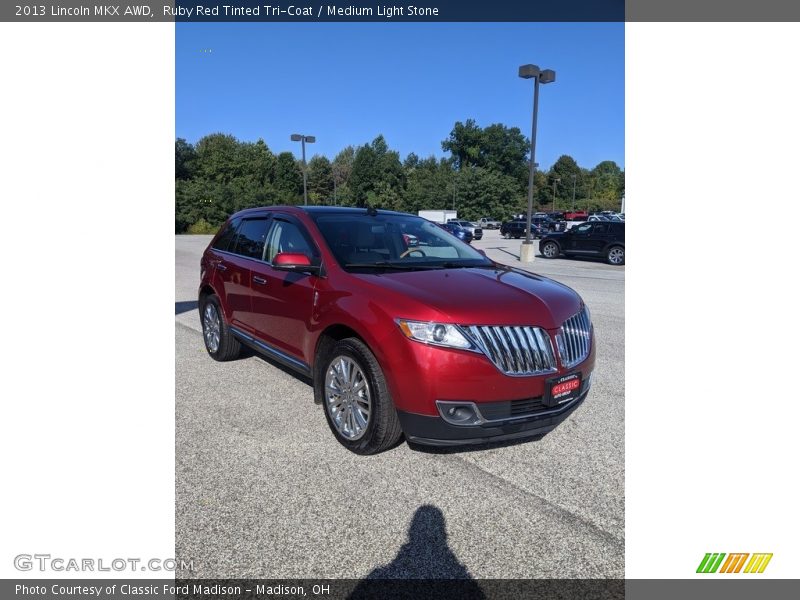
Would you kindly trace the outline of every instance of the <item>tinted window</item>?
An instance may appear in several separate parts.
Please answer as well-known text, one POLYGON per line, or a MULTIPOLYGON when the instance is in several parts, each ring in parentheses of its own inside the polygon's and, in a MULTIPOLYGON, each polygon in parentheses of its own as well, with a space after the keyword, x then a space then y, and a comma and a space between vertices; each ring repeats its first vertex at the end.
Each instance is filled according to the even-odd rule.
POLYGON ((290 222, 279 220, 275 220, 270 231, 265 260, 271 263, 277 254, 282 252, 291 253, 301 253, 310 256, 314 254, 310 245, 298 226, 290 222))
POLYGON ((608 233, 609 224, 605 223, 594 223, 592 231, 592 234, 597 235, 602 235, 608 233))
POLYGON ((624 235, 624 229, 625 231, 624 223, 612 223, 610 224, 611 232, 612 234, 617 235, 624 235))
POLYGON ((573 231, 577 234, 587 235, 593 227, 594 223, 586 223, 573 227, 571 231, 573 231))
POLYGON ((238 219, 231 220, 224 226, 223 230, 219 236, 215 241, 212 247, 218 250, 226 251, 230 248, 231 244, 241 220, 237 218, 238 219))
MULTIPOLYGON (((439 226, 416 216, 390 213, 374 215, 354 212, 337 214, 318 214, 312 216, 326 242, 340 264, 346 267, 362 269, 371 265, 390 265, 398 269, 455 268, 470 266, 486 266, 492 264, 484 256, 446 232, 439 226), (413 247, 409 246, 405 236, 413 236, 417 239, 413 247)), ((451 223, 447 225, 447 229, 459 227, 451 223)))
POLYGON ((267 223, 268 219, 265 217, 260 218, 245 219, 239 229, 237 233, 235 245, 233 252, 240 255, 252 258, 262 259, 263 255, 266 235, 267 223))

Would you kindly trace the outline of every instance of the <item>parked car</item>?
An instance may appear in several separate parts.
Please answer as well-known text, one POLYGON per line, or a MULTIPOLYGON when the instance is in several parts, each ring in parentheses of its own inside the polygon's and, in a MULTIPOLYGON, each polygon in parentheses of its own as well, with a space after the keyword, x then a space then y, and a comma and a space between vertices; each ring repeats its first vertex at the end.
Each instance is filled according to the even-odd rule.
POLYGON ((480 227, 476 226, 474 223, 464 220, 453 219, 449 219, 447 223, 455 223, 470 232, 475 240, 478 240, 482 239, 483 231, 480 227))
MULTIPOLYGON (((204 344, 210 357, 221 362, 236 359, 244 345, 313 381, 313 400, 321 406, 334 437, 353 453, 370 454, 390 448, 404 436, 413 443, 447 446, 526 438, 551 431, 581 404, 590 389, 595 361, 595 343, 589 311, 577 292, 544 277, 498 264, 428 221, 414 215, 370 209, 290 206, 250 209, 236 213, 225 222, 202 256, 198 299, 204 344), (417 247, 406 247, 402 233, 417 237, 417 247)), ((288 398, 280 410, 295 410, 288 398)))
POLYGON ((606 215, 598 214, 593 214, 595 215, 591 215, 587 218, 587 222, 607 222, 611 220, 606 215))
POLYGON ((587 211, 568 211, 564 213, 564 219, 568 221, 586 221, 589 215, 587 211))
POLYGON ((502 225, 500 231, 501 236, 507 239, 519 239, 526 236, 526 221, 516 220, 504 222, 502 225))
POLYGON ((610 264, 621 265, 625 263, 625 222, 596 221, 577 225, 565 232, 552 233, 542 238, 539 246, 541 254, 547 258, 555 258, 561 255, 570 256, 595 256, 604 257, 610 264))
POLYGON ((498 229, 501 227, 501 223, 499 221, 492 219, 488 217, 484 217, 479 220, 478 224, 481 228, 486 229, 498 229))
MULTIPOLYGON (((501 227, 500 233, 504 238, 509 239, 513 238, 518 239, 525 237, 527 220, 514 220, 504 223, 501 227)), ((547 234, 549 230, 546 222, 538 221, 532 217, 531 230, 531 234, 534 239, 540 238, 547 234)))
POLYGON ((460 240, 468 244, 470 244, 473 239, 473 235, 471 231, 457 223, 452 221, 443 225, 442 228, 458 238, 460 240))
POLYGON ((559 231, 560 229, 560 224, 549 217, 545 216, 532 216, 532 224, 536 225, 542 232, 559 231))

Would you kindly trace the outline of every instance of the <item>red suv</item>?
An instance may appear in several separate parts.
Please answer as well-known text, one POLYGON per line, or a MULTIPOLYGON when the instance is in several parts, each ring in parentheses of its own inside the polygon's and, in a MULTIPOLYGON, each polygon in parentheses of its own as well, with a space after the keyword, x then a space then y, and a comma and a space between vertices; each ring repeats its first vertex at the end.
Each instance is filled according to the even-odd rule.
POLYGON ((202 258, 199 308, 206 348, 212 358, 222 361, 237 358, 242 343, 313 380, 314 401, 322 405, 331 430, 344 447, 361 454, 373 454, 395 445, 403 434, 411 442, 433 445, 460 445, 537 436, 552 430, 586 398, 594 365, 594 340, 589 311, 575 291, 550 279, 496 263, 427 220, 413 215, 372 209, 292 206, 249 209, 232 215, 209 245, 202 258))

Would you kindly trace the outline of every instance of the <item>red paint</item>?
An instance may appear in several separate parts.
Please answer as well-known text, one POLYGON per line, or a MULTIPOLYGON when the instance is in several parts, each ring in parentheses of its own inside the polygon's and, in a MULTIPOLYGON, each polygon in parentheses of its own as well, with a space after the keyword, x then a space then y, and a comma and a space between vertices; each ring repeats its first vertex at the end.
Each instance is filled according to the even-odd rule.
MULTIPOLYGON (((586 378, 595 365, 594 338, 587 360, 571 369, 539 376, 512 377, 501 373, 485 355, 474 352, 431 346, 407 339, 394 320, 398 318, 466 325, 535 325, 547 330, 556 349, 555 334, 566 319, 578 313, 583 302, 575 291, 548 278, 498 265, 493 269, 461 269, 368 273, 348 272, 340 267, 309 214, 299 206, 244 210, 231 218, 266 213, 294 218, 306 231, 316 246, 312 264, 323 265, 321 274, 281 270, 259 260, 247 259, 213 249, 214 239, 203 256, 201 289, 211 288, 220 298, 225 318, 230 323, 313 368, 316 348, 321 335, 331 328, 347 327, 364 340, 376 357, 386 377, 396 408, 424 415, 437 415, 435 400, 468 400, 478 402, 524 399, 544 395, 546 380, 580 370, 586 378), (254 276, 267 283, 255 284, 254 276), (216 268, 223 263, 226 271, 216 268)), ((285 253, 276 255, 276 264, 311 264, 313 259, 303 254, 285 253)), ((560 385, 581 385, 578 380, 560 385)))

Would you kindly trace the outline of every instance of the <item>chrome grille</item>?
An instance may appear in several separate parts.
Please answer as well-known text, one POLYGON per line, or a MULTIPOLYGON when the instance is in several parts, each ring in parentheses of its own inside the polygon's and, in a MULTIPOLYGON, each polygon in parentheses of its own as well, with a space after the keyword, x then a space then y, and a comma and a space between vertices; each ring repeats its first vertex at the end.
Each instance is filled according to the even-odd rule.
POLYGON ((586 359, 590 350, 591 323, 588 310, 584 307, 580 312, 566 320, 556 335, 557 344, 562 364, 566 368, 571 368, 586 359))
POLYGON ((534 375, 556 371, 556 362, 552 344, 548 333, 541 328, 528 326, 467 326, 463 328, 470 336, 478 348, 504 373, 510 375, 534 375))

